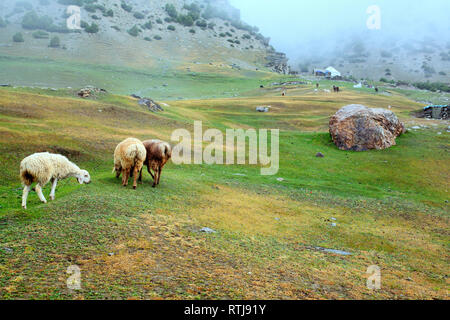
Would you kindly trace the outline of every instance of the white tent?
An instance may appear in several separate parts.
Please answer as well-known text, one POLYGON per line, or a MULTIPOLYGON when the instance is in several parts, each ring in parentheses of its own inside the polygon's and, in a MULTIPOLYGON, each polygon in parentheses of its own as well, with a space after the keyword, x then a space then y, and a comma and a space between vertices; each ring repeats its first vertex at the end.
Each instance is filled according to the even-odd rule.
POLYGON ((330 66, 325 70, 328 71, 330 73, 330 77, 333 78, 337 77, 341 77, 341 73, 335 69, 336 68, 330 66))

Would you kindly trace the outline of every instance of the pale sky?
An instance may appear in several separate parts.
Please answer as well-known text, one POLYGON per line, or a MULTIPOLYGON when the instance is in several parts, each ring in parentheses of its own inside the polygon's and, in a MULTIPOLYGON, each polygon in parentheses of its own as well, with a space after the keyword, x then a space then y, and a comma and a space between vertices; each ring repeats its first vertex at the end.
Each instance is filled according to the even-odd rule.
POLYGON ((419 33, 423 39, 424 34, 440 35, 444 43, 450 40, 450 0, 433 0, 429 1, 421 0, 229 0, 231 4, 241 10, 242 20, 252 25, 258 26, 263 34, 271 37, 271 44, 278 50, 294 55, 296 50, 311 41, 324 41, 331 38, 336 34, 343 35, 356 33, 367 32, 366 22, 370 15, 365 12, 370 5, 379 5, 381 12, 381 31, 372 31, 381 37, 394 35, 398 37, 418 37, 419 33))

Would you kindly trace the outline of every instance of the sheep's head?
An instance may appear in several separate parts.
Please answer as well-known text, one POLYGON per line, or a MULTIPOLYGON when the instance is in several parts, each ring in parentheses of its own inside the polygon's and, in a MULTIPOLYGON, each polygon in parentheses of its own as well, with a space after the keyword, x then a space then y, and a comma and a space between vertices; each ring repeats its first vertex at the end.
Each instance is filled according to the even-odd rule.
POLYGON ((81 170, 79 175, 77 177, 78 182, 81 184, 89 184, 91 181, 90 174, 85 170, 81 170))

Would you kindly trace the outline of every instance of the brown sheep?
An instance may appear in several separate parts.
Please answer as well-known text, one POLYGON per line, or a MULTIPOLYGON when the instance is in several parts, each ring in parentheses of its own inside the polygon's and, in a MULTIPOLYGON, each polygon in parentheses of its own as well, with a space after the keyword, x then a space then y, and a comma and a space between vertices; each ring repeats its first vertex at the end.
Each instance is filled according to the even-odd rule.
POLYGON ((116 148, 114 154, 114 166, 113 173, 116 172, 116 178, 119 178, 122 173, 122 185, 126 187, 130 176, 132 174, 134 178, 133 188, 136 189, 137 187, 137 177, 143 166, 143 164, 146 158, 146 150, 143 144, 140 140, 133 138, 129 138, 118 144, 116 148))
MULTIPOLYGON (((153 187, 156 187, 160 183, 160 179, 162 170, 165 165, 170 159, 172 155, 172 151, 171 147, 168 143, 158 140, 148 140, 143 142, 147 152, 147 156, 144 163, 147 167, 147 170, 154 180, 153 187), (153 170, 155 174, 150 171, 153 170)), ((142 182, 142 169, 139 176, 139 181, 142 182)))

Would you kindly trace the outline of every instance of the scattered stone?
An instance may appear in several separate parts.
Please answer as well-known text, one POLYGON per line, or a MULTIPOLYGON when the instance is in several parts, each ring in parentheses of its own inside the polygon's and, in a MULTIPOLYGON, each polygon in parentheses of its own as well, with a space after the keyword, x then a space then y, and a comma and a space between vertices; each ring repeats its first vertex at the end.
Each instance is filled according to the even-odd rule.
POLYGON ((282 182, 284 181, 284 178, 277 178, 277 181, 282 182))
POLYGON ((5 247, 1 249, 3 250, 3 251, 7 253, 13 253, 13 249, 6 247, 5 247))
POLYGON ((205 227, 201 229, 200 232, 209 233, 216 233, 218 232, 210 228, 206 227, 205 227))
POLYGON ((280 221, 280 218, 275 218, 276 221, 280 221))
POLYGON ((320 152, 319 151, 316 155, 316 157, 320 158, 324 158, 324 154, 323 154, 320 152))
POLYGON ((136 99, 141 99, 141 97, 135 94, 131 94, 131 98, 132 97, 136 99))
POLYGON ((256 106, 256 111, 261 112, 265 112, 263 113, 269 112, 269 111, 271 107, 269 106, 258 106, 257 108, 256 106))
POLYGON ((365 151, 372 149, 386 149, 396 144, 395 139, 405 132, 405 127, 398 119, 396 115, 391 111, 384 109, 371 109, 361 105, 347 105, 341 109, 330 119, 329 128, 332 138, 337 147, 342 150, 365 151))
POLYGON ((235 176, 246 176, 246 174, 236 173, 232 174, 235 176))
POLYGON ((114 256, 114 253, 112 252, 107 254, 109 255, 107 256, 114 256))
POLYGON ((333 249, 329 249, 320 247, 315 247, 313 248, 319 251, 323 251, 324 252, 337 254, 342 255, 352 255, 352 253, 345 251, 333 249))
POLYGON ((78 96, 82 97, 83 98, 88 98, 92 96, 94 96, 99 93, 107 93, 107 91, 105 89, 97 88, 90 86, 88 86, 82 89, 78 92, 78 96))
POLYGON ((141 98, 138 103, 140 104, 138 105, 142 105, 147 107, 149 111, 154 112, 164 111, 164 109, 150 98, 141 98))
POLYGON ((337 219, 333 217, 332 216, 331 220, 336 221, 337 219))
POLYGON ((331 223, 331 227, 336 227, 338 225, 335 223, 331 223))

